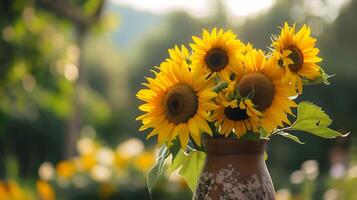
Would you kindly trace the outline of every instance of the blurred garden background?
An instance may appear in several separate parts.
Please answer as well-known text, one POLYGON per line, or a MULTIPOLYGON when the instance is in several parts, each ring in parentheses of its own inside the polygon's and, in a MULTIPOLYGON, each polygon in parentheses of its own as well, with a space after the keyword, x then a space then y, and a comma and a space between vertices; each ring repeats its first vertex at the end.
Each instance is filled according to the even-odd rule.
MULTIPOLYGON (((191 35, 200 35, 203 28, 209 29, 216 27, 233 30, 243 42, 254 42, 256 48, 269 49, 271 33, 278 34, 284 22, 295 23, 299 27, 305 23, 311 27, 313 36, 317 38, 317 46, 323 59, 322 66, 328 74, 336 74, 330 79, 331 85, 308 86, 301 99, 309 100, 324 108, 334 121, 333 128, 344 133, 351 132, 350 137, 326 140, 297 132, 306 144, 300 145, 274 135, 269 145, 267 163, 280 200, 311 199, 338 200, 357 200, 357 105, 357 0, 351 0, 194 0, 3 0, 0 4, 0 200, 103 199, 150 199, 146 186, 146 172, 154 163, 157 150, 153 140, 145 141, 145 133, 138 133, 139 122, 134 120, 139 113, 138 107, 139 103, 135 96, 146 76, 152 76, 149 70, 168 57, 167 49, 176 45, 191 43, 191 35)), ((163 178, 153 192, 153 199, 190 199, 192 194, 181 177, 175 176, 163 178)))

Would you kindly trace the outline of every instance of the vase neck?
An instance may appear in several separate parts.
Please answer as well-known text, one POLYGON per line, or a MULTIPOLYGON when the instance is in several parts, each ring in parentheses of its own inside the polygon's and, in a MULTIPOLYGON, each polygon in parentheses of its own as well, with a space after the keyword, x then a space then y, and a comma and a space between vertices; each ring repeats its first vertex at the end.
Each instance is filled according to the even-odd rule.
POLYGON ((241 139, 225 138, 207 138, 203 140, 203 142, 207 150, 207 154, 216 155, 225 155, 244 154, 248 154, 263 155, 265 148, 266 145, 268 141, 267 139, 261 139, 256 141, 250 140, 241 139))

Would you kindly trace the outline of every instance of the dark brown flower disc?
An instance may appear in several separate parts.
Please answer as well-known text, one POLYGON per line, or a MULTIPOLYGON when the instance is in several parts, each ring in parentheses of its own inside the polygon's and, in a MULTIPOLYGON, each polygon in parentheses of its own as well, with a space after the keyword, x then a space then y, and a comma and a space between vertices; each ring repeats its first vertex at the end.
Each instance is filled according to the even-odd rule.
POLYGON ((224 112, 226 117, 231 120, 236 121, 242 121, 249 118, 249 116, 247 114, 245 109, 240 109, 239 107, 235 108, 234 108, 229 107, 225 108, 224 112))
POLYGON ((253 94, 252 102, 257 106, 257 110, 262 111, 263 111, 269 107, 272 103, 275 91, 274 85, 271 79, 269 78, 265 75, 261 73, 254 72, 243 76, 239 82, 238 85, 239 90, 241 95, 244 97, 248 96, 249 94, 253 94))
POLYGON ((214 48, 208 52, 205 58, 205 62, 206 62, 208 68, 215 72, 223 70, 228 64, 229 59, 227 53, 223 50, 219 48, 214 48))
POLYGON ((293 62, 293 64, 291 64, 288 66, 291 71, 295 72, 300 71, 298 70, 302 67, 304 60, 303 55, 300 49, 294 46, 290 46, 289 49, 289 50, 293 52, 288 56, 293 62))
POLYGON ((183 84, 177 84, 179 85, 172 86, 168 91, 165 97, 164 102, 165 111, 165 115, 168 120, 173 123, 178 124, 186 122, 191 118, 197 113, 198 105, 198 98, 196 94, 193 89, 189 85, 183 84))

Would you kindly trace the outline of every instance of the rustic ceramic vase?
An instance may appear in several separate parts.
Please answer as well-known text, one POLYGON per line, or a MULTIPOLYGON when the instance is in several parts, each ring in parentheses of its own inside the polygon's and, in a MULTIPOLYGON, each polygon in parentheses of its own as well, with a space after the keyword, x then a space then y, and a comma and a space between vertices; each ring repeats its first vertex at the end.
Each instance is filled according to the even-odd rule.
POLYGON ((273 184, 265 163, 264 156, 264 150, 268 140, 251 141, 249 140, 222 138, 208 138, 203 141, 207 151, 206 160, 199 179, 196 191, 193 197, 194 200, 275 200, 275 193, 273 184))

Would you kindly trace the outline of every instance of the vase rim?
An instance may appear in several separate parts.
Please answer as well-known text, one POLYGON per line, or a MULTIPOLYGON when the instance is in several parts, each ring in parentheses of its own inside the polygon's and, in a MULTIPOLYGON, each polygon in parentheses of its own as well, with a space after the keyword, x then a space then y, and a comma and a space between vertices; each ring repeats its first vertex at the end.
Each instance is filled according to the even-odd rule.
POLYGON ((254 141, 252 140, 233 138, 203 138, 203 143, 207 150, 207 154, 216 155, 222 155, 243 154, 250 154, 263 155, 267 142, 268 144, 269 138, 265 139, 265 138, 254 141))

